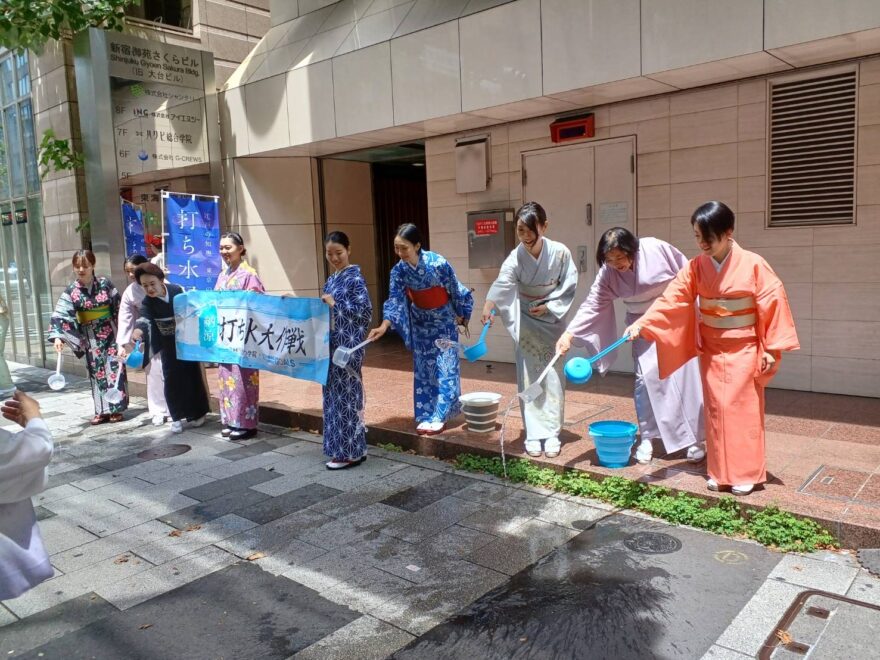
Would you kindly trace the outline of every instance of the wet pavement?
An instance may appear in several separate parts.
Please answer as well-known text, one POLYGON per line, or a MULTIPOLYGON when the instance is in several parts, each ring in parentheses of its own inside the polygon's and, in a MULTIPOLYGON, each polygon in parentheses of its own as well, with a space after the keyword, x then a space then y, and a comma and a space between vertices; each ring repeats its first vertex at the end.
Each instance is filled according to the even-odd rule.
MULTIPOLYGON (((768 483, 748 496, 748 503, 758 507, 774 504, 797 514, 814 518, 850 547, 880 547, 880 405, 876 399, 785 390, 768 389, 766 409, 768 483)), ((536 461, 550 466, 575 468, 600 476, 610 474, 653 483, 709 499, 718 498, 705 487, 705 464, 695 466, 686 461, 683 452, 663 457, 661 447, 655 447, 655 459, 648 465, 631 464, 623 469, 602 468, 586 429, 591 422, 605 419, 636 420, 632 396, 633 377, 613 374, 605 377, 594 376, 586 385, 566 387, 566 410, 560 457, 536 461)), ((395 337, 387 337, 367 351, 363 375, 366 392, 366 416, 371 444, 394 443, 423 455, 451 458, 460 453, 499 454, 501 433, 469 433, 461 416, 440 435, 430 438, 415 435, 412 419, 412 356, 395 337)), ((271 423, 321 431, 321 385, 261 372, 261 420, 271 423)), ((489 362, 462 363, 462 392, 489 391, 503 394, 502 411, 516 390, 515 365, 489 362)), ((505 448, 508 455, 524 456, 522 421, 517 406, 513 406, 505 431, 505 448)), ((208 384, 216 393, 215 370, 208 369, 208 384)), ((142 373, 132 372, 133 388, 143 378, 142 373)))
POLYGON ((48 489, 34 499, 56 576, 21 597, 0 603, 0 656, 35 658, 269 658, 286 659, 455 658, 747 658, 765 651, 782 658, 790 649, 765 647, 795 599, 812 589, 858 602, 839 601, 823 629, 791 623, 792 640, 844 657, 865 657, 865 638, 847 631, 875 623, 874 610, 862 603, 880 604, 880 580, 861 569, 852 553, 779 554, 756 544, 669 525, 598 502, 510 484, 491 477, 458 472, 442 461, 371 448, 368 462, 352 470, 327 472, 318 435, 265 425, 257 438, 237 444, 221 437, 217 420, 178 435, 150 426, 143 400, 135 399, 124 423, 92 427, 88 388, 75 378, 62 393, 46 391, 43 370, 15 369, 19 385, 36 393, 57 443, 48 489), (184 454, 165 449, 185 445, 184 454))

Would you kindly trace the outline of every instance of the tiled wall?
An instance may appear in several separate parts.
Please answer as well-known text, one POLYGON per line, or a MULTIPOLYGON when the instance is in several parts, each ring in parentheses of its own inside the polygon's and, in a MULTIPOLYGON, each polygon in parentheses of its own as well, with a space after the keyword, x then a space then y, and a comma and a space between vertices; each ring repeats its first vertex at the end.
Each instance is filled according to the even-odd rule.
MULTIPOLYGON (((773 383, 777 387, 880 397, 880 224, 880 70, 880 57, 860 62, 858 205, 857 226, 765 229, 767 79, 757 79, 596 108, 596 140, 627 135, 637 136, 638 233, 643 236, 653 236, 672 242, 689 256, 697 254, 688 218, 697 205, 712 198, 723 201, 737 212, 736 238, 743 246, 764 256, 784 281, 793 309, 802 349, 784 357, 782 370, 773 383)), ((548 117, 491 127, 493 181, 486 192, 466 195, 455 194, 453 151, 456 134, 428 139, 426 143, 429 210, 432 248, 448 257, 462 280, 475 288, 478 310, 497 271, 468 269, 465 211, 522 204, 521 152, 551 146, 548 117)), ((512 345, 500 328, 492 331, 498 338, 490 344, 490 359, 512 359, 512 345)))
MULTIPOLYGON (((269 0, 197 0, 194 4, 193 21, 193 33, 201 40, 201 49, 213 51, 217 87, 221 86, 269 28, 269 0)), ((296 0, 290 3, 296 6, 296 0)))

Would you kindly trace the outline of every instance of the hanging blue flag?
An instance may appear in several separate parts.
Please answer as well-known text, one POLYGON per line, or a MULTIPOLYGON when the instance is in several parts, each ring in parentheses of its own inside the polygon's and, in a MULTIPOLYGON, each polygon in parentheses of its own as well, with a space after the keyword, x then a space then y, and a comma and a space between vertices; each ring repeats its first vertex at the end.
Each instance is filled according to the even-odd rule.
POLYGON ((221 271, 221 261, 219 253, 220 228, 219 217, 219 200, 214 197, 206 197, 181 193, 163 193, 166 237, 165 246, 165 263, 169 272, 167 279, 171 282, 179 285, 186 290, 212 290, 221 271))
POLYGON ((143 256, 147 255, 145 236, 145 230, 143 220, 143 213, 141 209, 136 207, 129 202, 123 200, 121 205, 123 224, 125 248, 125 252, 126 258, 139 254, 143 256))

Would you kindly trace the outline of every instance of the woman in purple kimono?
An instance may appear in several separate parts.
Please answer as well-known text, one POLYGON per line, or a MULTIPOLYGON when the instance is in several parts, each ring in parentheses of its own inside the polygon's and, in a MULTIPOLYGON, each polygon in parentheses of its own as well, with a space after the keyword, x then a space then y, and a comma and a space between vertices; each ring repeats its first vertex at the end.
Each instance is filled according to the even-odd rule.
MULTIPOLYGON (((324 454, 332 459, 325 466, 331 470, 344 469, 358 465, 366 459, 367 446, 364 419, 364 392, 361 372, 364 350, 360 349, 352 355, 344 368, 331 362, 326 385, 323 389, 324 435, 324 454)), ((325 284, 321 298, 331 309, 330 356, 339 347, 351 348, 361 343, 367 335, 372 316, 372 305, 365 281, 359 267, 350 263, 351 248, 348 236, 344 232, 335 231, 329 234, 325 242, 325 257, 334 270, 325 284)))
MULTIPOLYGON (((600 269, 587 297, 557 344, 557 350, 566 354, 574 339, 589 346, 594 354, 618 337, 614 301, 620 298, 625 305, 627 327, 635 322, 664 291, 667 285, 687 263, 687 258, 672 245, 655 238, 638 238, 625 228, 615 227, 605 232, 599 242, 596 258, 600 269)), ((638 463, 649 463, 653 454, 653 440, 659 438, 668 454, 688 447, 687 460, 696 463, 705 458, 702 388, 698 362, 693 359, 664 381, 659 378, 656 349, 653 343, 640 339, 633 342, 633 355, 635 363, 635 404, 640 430, 641 441, 635 454, 638 463)), ((613 354, 597 362, 600 373, 605 373, 614 361, 613 354)))
MULTIPOLYGON (((242 440, 255 436, 257 431, 259 400, 259 370, 246 368, 233 364, 219 364, 219 405, 223 426, 222 435, 233 440, 242 440)), ((265 294, 265 288, 256 272, 244 258, 246 251, 241 235, 234 232, 228 232, 221 237, 219 250, 226 266, 219 276, 215 286, 216 291, 253 291, 265 294)))

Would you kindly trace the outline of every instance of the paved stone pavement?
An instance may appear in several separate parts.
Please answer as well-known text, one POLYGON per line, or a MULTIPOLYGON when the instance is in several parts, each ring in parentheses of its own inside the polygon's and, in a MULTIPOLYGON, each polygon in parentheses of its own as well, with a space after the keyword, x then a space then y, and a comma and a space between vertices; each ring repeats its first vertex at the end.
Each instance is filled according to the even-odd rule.
MULTIPOLYGON (((509 484, 487 476, 460 473, 444 462, 371 448, 368 461, 356 469, 330 473, 324 467, 319 436, 266 426, 256 439, 237 444, 221 438, 218 420, 177 435, 151 426, 142 401, 135 399, 124 423, 90 428, 91 400, 84 382, 74 378, 60 394, 45 388, 45 370, 17 368, 16 381, 39 398, 57 443, 49 487, 34 500, 57 576, 21 597, 0 604, 0 657, 45 658, 484 658, 754 658, 796 596, 812 589, 880 605, 880 581, 863 570, 849 553, 819 553, 809 556, 775 554, 758 545, 664 524, 592 501, 509 484), (191 449, 179 455, 144 460, 140 451, 183 443, 191 449)), ((832 621, 852 621, 853 630, 878 625, 877 610, 848 603, 832 621)), ((865 648, 846 648, 849 637, 838 624, 834 652, 865 657, 865 648)), ((814 623, 796 623, 814 638, 819 636, 814 623)), ((834 600, 821 601, 836 614, 834 600)))

